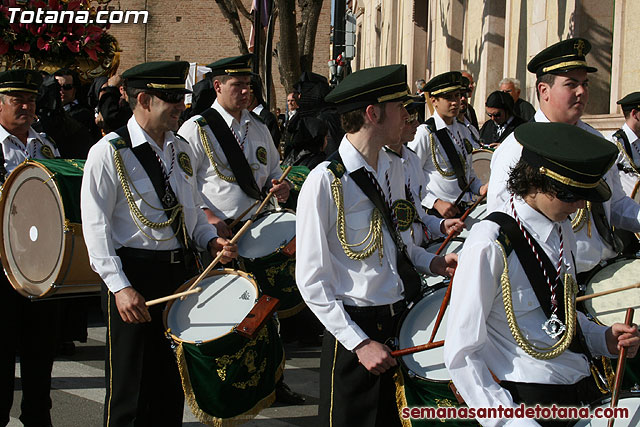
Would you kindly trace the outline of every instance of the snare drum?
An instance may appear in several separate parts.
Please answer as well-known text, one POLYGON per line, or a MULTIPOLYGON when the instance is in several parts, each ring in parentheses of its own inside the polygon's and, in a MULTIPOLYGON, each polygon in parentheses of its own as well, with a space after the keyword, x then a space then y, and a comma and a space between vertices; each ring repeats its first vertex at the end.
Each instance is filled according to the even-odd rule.
MULTIPOLYGON (((616 322, 624 323, 626 310, 629 306, 635 308, 634 323, 638 323, 640 319, 639 306, 640 308, 640 293, 637 288, 592 298, 584 301, 585 308, 599 323, 609 326, 616 322)), ((587 281, 585 295, 622 287, 638 283, 640 276, 640 259, 630 258, 619 258, 611 261, 592 275, 587 281)))
POLYGON ((490 166, 493 151, 489 149, 477 149, 472 151, 472 163, 473 169, 477 177, 481 182, 483 184, 488 183, 489 181, 491 171, 490 166))
POLYGON ((258 284, 262 292, 280 300, 279 317, 284 318, 295 315, 305 307, 295 281, 295 213, 289 210, 266 212, 260 215, 248 230, 238 241, 239 263, 242 269, 255 275, 258 284))
MULTIPOLYGON (((618 401, 617 408, 624 408, 628 409, 628 418, 616 418, 614 425, 617 427, 634 427, 640 425, 640 397, 638 392, 628 392, 626 393, 622 393, 618 401)), ((603 418, 594 418, 592 419, 584 419, 577 422, 576 427, 607 427, 609 419, 603 418)), ((605 411, 600 415, 610 415, 606 412, 610 412, 605 408, 610 408, 611 396, 604 396, 602 399, 591 406, 591 411, 595 415, 594 411, 599 407, 599 411, 605 411)))
POLYGON ((482 203, 477 206, 469 215, 465 220, 466 228, 460 233, 458 237, 462 239, 466 239, 467 238, 472 227, 477 223, 481 221, 486 218, 489 214, 487 210, 487 203, 482 203))
MULTIPOLYGON (((452 239, 444 249, 441 255, 452 253, 458 253, 462 248, 464 241, 461 237, 457 237, 452 239)), ((438 285, 442 283, 448 283, 449 279, 447 279, 442 276, 436 276, 422 275, 422 284, 430 288, 438 285)), ((427 246, 426 250, 431 253, 435 254, 443 242, 436 242, 427 246)))
MULTIPOLYGON (((401 374, 396 382, 396 387, 404 399, 403 406, 414 407, 425 407, 458 406, 457 400, 449 388, 450 376, 444 364, 444 346, 408 355, 402 356, 400 360, 401 374)), ((438 315, 439 309, 447 289, 445 285, 439 285, 430 293, 425 296, 409 310, 405 314, 401 321, 398 336, 398 347, 402 349, 428 343, 438 315)), ((446 310, 433 342, 445 339, 447 325, 447 314, 446 310)), ((448 425, 478 425, 474 420, 446 420, 448 425)))
POLYGON ((3 187, 0 202, 0 217, 2 221, 2 238, 0 242, 0 254, 5 272, 12 286, 23 296, 36 299, 67 294, 99 292, 101 280, 91 268, 82 232, 80 212, 80 188, 85 160, 52 159, 48 160, 27 160, 16 168, 8 177, 3 187))
MULTIPOLYGON (((259 296, 258 287, 252 276, 240 271, 226 269, 212 271, 200 282, 201 292, 187 297, 183 300, 177 299, 168 303, 162 315, 167 334, 174 343, 185 396, 194 414, 205 424, 216 425, 229 420, 245 420, 252 417, 273 402, 275 385, 284 367, 284 355, 281 343, 274 320, 270 318, 254 339, 250 340, 235 332, 234 328, 244 319, 254 306, 259 296)), ((194 282, 194 278, 179 288, 176 292, 184 291, 194 282)))

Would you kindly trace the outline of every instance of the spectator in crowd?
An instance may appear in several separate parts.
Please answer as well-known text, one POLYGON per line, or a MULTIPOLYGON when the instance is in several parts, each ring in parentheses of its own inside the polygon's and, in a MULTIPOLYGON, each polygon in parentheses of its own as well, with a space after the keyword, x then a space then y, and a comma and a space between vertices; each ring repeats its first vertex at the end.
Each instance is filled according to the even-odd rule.
POLYGON ((80 94, 81 84, 79 76, 76 71, 65 68, 55 71, 54 76, 60 85, 60 95, 64 111, 74 120, 86 128, 89 132, 92 139, 91 144, 95 143, 102 136, 98 127, 96 126, 94 113, 84 102, 80 102, 80 94))
POLYGON ((497 147, 500 143, 520 125, 526 122, 513 113, 513 99, 506 92, 500 91, 495 91, 488 96, 486 103, 486 111, 489 118, 484 124, 480 132, 480 137, 483 143, 493 148, 497 147))
POLYGON ((521 89, 519 80, 514 78, 503 78, 499 85, 499 90, 510 94, 514 102, 514 114, 526 121, 530 121, 534 116, 536 111, 533 105, 520 97, 521 89))
POLYGON ((469 79, 463 76, 461 79, 460 104, 459 112, 457 118, 458 121, 467 128, 471 137, 470 141, 472 144, 473 149, 481 148, 480 135, 478 129, 472 125, 466 115, 469 105, 468 103, 470 95, 470 83, 469 79))
POLYGON ((291 120, 292 117, 296 114, 297 110, 299 107, 298 103, 300 94, 299 93, 294 91, 294 92, 289 93, 287 96, 287 122, 291 120))
POLYGON ((122 78, 119 74, 109 78, 107 85, 102 87, 99 99, 98 106, 99 113, 102 117, 104 124, 103 130, 106 133, 114 131, 126 125, 129 119, 133 114, 125 95, 125 89, 122 84, 122 78))
POLYGON ((263 98, 262 91, 262 79, 257 75, 253 74, 250 81, 251 89, 249 105, 248 110, 258 116, 265 124, 269 130, 276 148, 279 149, 279 146, 281 138, 281 132, 279 127, 277 118, 267 107, 263 98))
MULTIPOLYGON (((466 70, 461 71, 462 76, 469 80, 467 101, 471 100, 472 95, 475 88, 475 82, 473 77, 470 71, 466 70)), ((477 116, 471 102, 468 102, 468 105, 466 115, 468 119, 472 126, 474 126, 478 131, 479 127, 477 117, 477 116)))

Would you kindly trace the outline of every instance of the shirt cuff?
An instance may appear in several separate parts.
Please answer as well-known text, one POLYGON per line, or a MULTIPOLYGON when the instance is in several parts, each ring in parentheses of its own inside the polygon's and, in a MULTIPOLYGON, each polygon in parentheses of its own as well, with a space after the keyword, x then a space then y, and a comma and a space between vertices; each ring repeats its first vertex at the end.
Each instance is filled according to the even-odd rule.
POLYGON ((422 201, 422 205, 426 207, 428 209, 432 209, 434 205, 437 198, 434 194, 428 193, 424 198, 422 201))
POLYGON ((107 279, 103 279, 110 292, 115 293, 127 287, 131 287, 130 283, 123 271, 111 274, 107 279))

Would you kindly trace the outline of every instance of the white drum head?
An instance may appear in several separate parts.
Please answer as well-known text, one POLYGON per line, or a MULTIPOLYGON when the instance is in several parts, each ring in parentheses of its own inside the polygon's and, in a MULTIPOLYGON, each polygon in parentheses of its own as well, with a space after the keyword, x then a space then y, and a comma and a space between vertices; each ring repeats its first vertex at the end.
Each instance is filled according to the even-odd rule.
POLYGON ((242 237, 238 240, 238 252, 241 257, 250 259, 254 259, 266 256, 275 252, 279 248, 284 246, 292 240, 295 236, 295 214, 287 211, 270 213, 258 219, 242 237))
MULTIPOLYGON (((443 299, 447 288, 441 288, 426 296, 410 309, 401 326, 398 339, 400 349, 426 344, 429 340, 443 299)), ((450 381, 450 376, 444 364, 444 347, 440 347, 409 355, 403 356, 402 361, 408 369, 419 376, 428 380, 439 381, 450 381)), ((445 339, 447 326, 447 311, 445 313, 433 342, 445 339)))
MULTIPOLYGON (((624 323, 627 308, 631 307, 635 308, 634 323, 640 322, 640 317, 638 313, 640 306, 640 291, 635 288, 619 292, 597 297, 584 301, 586 310, 603 324, 609 326, 616 322, 624 323)), ((640 259, 621 259, 606 266, 597 272, 590 280, 585 291, 585 295, 632 285, 640 281, 640 259)))
POLYGON ((486 218, 489 214, 487 211, 487 203, 482 203, 477 206, 469 215, 465 220, 466 228, 460 233, 458 237, 463 239, 467 238, 473 225, 481 221, 486 218))
POLYGON ((482 184, 488 183, 489 181, 491 171, 490 168, 491 159, 493 154, 493 151, 485 149, 480 149, 472 151, 472 166, 476 175, 482 184))
POLYGON ((191 342, 210 341, 218 338, 232 331, 234 327, 242 321, 255 305, 258 297, 258 290, 255 283, 237 272, 231 273, 227 272, 217 272, 201 281, 199 285, 203 290, 199 293, 188 296, 183 300, 177 299, 167 308, 166 327, 170 329, 171 334, 183 341, 191 342))
MULTIPOLYGON (((629 418, 616 418, 614 424, 615 427, 635 427, 640 425, 640 397, 619 397, 617 408, 627 408, 629 412, 629 418)), ((574 426, 579 427, 607 427, 609 419, 604 418, 583 419, 574 426)), ((604 404, 598 406, 596 407, 604 409, 610 407, 610 399, 607 399, 604 404)), ((592 408, 592 414, 595 409, 596 408, 592 408)), ((604 413, 601 415, 609 415, 604 413)))
MULTIPOLYGON (((441 255, 445 255, 451 253, 459 253, 463 246, 464 240, 457 238, 453 238, 444 249, 441 255)), ((423 283, 429 287, 434 286, 441 283, 446 280, 443 276, 426 276, 426 274, 423 278, 423 283)), ((429 252, 435 254, 439 248, 442 242, 440 242, 429 245, 426 249, 429 252)))

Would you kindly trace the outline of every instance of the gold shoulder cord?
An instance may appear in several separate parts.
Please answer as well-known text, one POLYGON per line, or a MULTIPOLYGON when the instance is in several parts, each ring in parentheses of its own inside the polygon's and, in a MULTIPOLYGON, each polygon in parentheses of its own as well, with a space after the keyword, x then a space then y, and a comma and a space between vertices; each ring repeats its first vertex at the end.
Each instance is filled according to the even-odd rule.
MULTIPOLYGON (((431 155, 433 163, 437 171, 444 177, 450 177, 455 175, 455 171, 446 172, 439 164, 437 160, 436 152, 435 139, 432 132, 429 131, 430 146, 431 150, 431 155)), ((466 159, 458 153, 457 148, 455 151, 457 152, 461 161, 464 170, 466 171, 466 159)))
POLYGON ((236 178, 233 175, 229 176, 222 174, 218 167, 219 163, 223 168, 228 169, 224 166, 222 161, 218 159, 212 147, 206 131, 204 130, 204 126, 197 122, 199 133, 200 138, 205 152, 212 165, 217 176, 224 181, 232 183, 232 182, 236 182, 236 178))
POLYGON ((170 212, 169 220, 161 222, 153 222, 144 216, 135 202, 129 183, 130 179, 124 167, 123 161, 119 151, 114 149, 114 161, 119 180, 129 207, 130 213, 134 222, 139 230, 148 238, 155 241, 165 241, 170 240, 177 236, 177 231, 171 237, 164 239, 158 239, 149 235, 140 227, 139 223, 147 227, 154 229, 161 229, 169 226, 178 219, 180 226, 176 229, 185 228, 183 207, 180 203, 170 209, 158 208, 151 205, 143 198, 138 190, 134 188, 139 195, 143 203, 155 210, 170 212))
POLYGON ((367 235, 361 242, 354 244, 348 244, 346 236, 345 227, 346 223, 344 211, 344 207, 343 194, 341 180, 332 173, 334 178, 331 184, 331 191, 338 211, 336 223, 337 236, 346 255, 350 258, 356 260, 363 260, 371 256, 378 249, 380 265, 382 265, 383 251, 383 235, 381 227, 382 223, 382 215, 376 207, 372 211, 371 220, 369 230, 367 235), (361 246, 365 247, 359 250, 353 248, 361 246))
POLYGON ((576 233, 580 231, 586 223, 587 227, 587 233, 588 237, 591 237, 591 223, 590 218, 591 202, 587 201, 584 209, 578 209, 574 218, 571 222, 572 230, 576 233))
POLYGON ((555 358, 561 354, 568 348, 575 333, 576 311, 573 301, 573 297, 577 291, 577 285, 571 274, 565 274, 564 281, 564 302, 567 330, 560 339, 552 347, 538 347, 528 341, 524 336, 521 330, 519 329, 513 308, 513 304, 510 280, 509 280, 507 259, 505 250, 500 242, 496 241, 502 253, 504 263, 504 267, 500 280, 502 288, 503 298, 503 302, 509 327, 512 335, 519 347, 532 357, 541 360, 547 360, 555 358))
POLYGON ((640 175, 640 172, 635 164, 622 145, 619 138, 615 137, 617 147, 627 161, 633 170, 636 174, 640 175))

